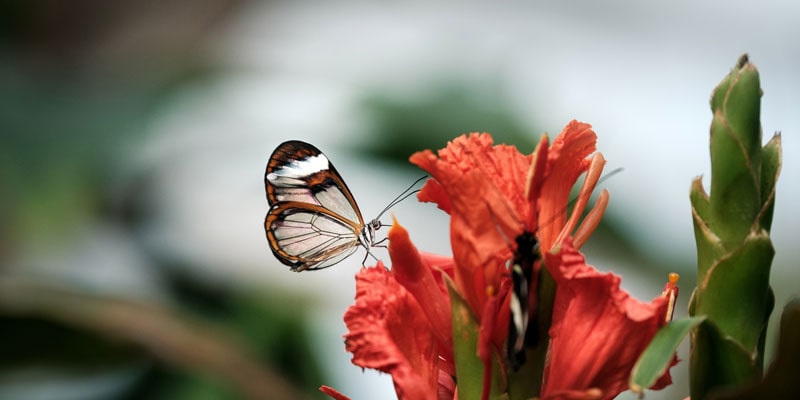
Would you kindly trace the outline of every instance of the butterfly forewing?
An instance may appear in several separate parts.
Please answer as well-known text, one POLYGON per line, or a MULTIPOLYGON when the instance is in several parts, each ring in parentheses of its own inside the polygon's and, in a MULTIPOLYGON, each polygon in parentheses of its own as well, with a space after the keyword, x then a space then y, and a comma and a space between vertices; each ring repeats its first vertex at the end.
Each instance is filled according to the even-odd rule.
POLYGON ((341 177, 325 155, 313 145, 299 141, 288 141, 277 147, 271 156, 266 168, 265 179, 267 198, 271 207, 265 221, 265 228, 271 250, 282 263, 290 266, 296 271, 321 269, 337 263, 353 253, 360 243, 366 247, 373 245, 359 240, 365 225, 355 200, 341 177))
POLYGON ((311 144, 298 141, 290 141, 282 144, 273 152, 266 170, 265 178, 268 200, 271 205, 281 202, 294 201, 318 205, 327 209, 347 219, 360 226, 364 225, 360 211, 354 198, 339 174, 323 153, 311 144))

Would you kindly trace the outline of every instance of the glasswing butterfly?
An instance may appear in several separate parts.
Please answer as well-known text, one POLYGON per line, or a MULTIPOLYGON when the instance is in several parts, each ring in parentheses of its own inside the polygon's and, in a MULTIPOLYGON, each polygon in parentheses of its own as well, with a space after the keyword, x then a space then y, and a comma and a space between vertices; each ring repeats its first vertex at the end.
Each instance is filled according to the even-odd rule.
POLYGON ((419 180, 394 200, 374 219, 366 223, 352 194, 342 178, 328 159, 319 149, 308 143, 294 140, 282 143, 273 152, 268 162, 265 173, 265 182, 267 197, 270 208, 264 223, 266 234, 271 250, 278 260, 297 272, 327 268, 347 258, 360 246, 368 250, 362 265, 370 255, 370 248, 380 245, 381 241, 376 242, 374 233, 384 225, 378 220, 388 209, 414 193, 409 191, 419 180))

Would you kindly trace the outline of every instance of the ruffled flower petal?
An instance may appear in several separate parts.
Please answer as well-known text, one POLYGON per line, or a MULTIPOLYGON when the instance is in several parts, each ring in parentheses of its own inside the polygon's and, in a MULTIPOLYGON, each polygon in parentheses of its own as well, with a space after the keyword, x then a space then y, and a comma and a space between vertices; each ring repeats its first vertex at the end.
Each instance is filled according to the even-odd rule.
POLYGON ((521 154, 515 147, 502 145, 493 146, 491 136, 487 134, 471 134, 454 140, 436 154, 428 150, 411 155, 410 161, 430 173, 433 178, 426 183, 419 195, 420 201, 432 201, 451 214, 451 242, 456 266, 454 279, 460 292, 480 320, 487 300, 498 292, 501 286, 501 280, 506 272, 505 263, 511 255, 513 238, 522 232, 522 223, 532 211, 525 197, 526 177, 532 158, 521 154))
POLYGON ((346 312, 344 318, 349 332, 345 336, 346 350, 353 354, 352 362, 361 367, 374 369, 391 374, 399 400, 436 399, 439 375, 436 338, 420 305, 408 291, 395 278, 380 262, 375 268, 363 268, 356 276, 356 302, 346 312))
MULTIPOLYGON (((620 288, 620 277, 610 273, 601 273, 585 263, 584 256, 573 247, 571 239, 564 239, 556 253, 545 253, 545 263, 558 285, 553 314, 549 359, 544 375, 543 398, 588 398, 611 399, 628 388, 629 375, 634 364, 660 327, 666 324, 665 316, 669 306, 669 299, 659 296, 649 303, 639 302, 620 288)), ((668 371, 660 382, 662 386, 670 382, 668 371)))

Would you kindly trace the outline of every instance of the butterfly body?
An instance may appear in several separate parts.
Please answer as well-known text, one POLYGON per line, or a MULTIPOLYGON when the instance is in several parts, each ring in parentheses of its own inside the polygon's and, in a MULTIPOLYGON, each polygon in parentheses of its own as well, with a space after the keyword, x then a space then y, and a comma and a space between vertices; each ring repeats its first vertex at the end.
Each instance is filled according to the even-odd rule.
POLYGON ((278 146, 271 155, 265 174, 265 185, 270 209, 265 220, 265 229, 271 250, 279 261, 297 271, 321 269, 334 265, 353 253, 360 245, 368 250, 375 245, 375 233, 382 225, 378 219, 365 223, 354 197, 341 177, 325 155, 313 145, 299 141, 287 141, 278 146))
POLYGON ((530 329, 531 317, 529 309, 530 305, 530 289, 535 263, 541 260, 538 240, 533 232, 525 230, 515 239, 517 246, 511 261, 510 271, 512 280, 512 290, 510 304, 509 332, 506 344, 506 355, 513 369, 517 370, 525 361, 525 355, 524 350, 525 346, 533 346, 537 341, 537 328, 530 329))

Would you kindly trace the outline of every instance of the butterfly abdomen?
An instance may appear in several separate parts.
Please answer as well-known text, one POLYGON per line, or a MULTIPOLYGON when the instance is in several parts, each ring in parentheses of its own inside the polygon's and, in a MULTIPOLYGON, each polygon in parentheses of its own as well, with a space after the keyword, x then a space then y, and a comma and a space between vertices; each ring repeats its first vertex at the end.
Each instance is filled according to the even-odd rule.
POLYGON ((526 346, 534 346, 538 339, 538 333, 536 328, 531 329, 533 324, 531 320, 535 321, 535 317, 530 315, 530 304, 531 296, 530 289, 535 265, 541 258, 539 251, 539 242, 534 233, 526 231, 516 237, 517 248, 513 256, 511 269, 512 285, 512 296, 510 304, 509 332, 506 347, 508 360, 513 369, 517 370, 525 361, 525 355, 524 350, 526 346))

